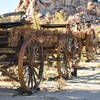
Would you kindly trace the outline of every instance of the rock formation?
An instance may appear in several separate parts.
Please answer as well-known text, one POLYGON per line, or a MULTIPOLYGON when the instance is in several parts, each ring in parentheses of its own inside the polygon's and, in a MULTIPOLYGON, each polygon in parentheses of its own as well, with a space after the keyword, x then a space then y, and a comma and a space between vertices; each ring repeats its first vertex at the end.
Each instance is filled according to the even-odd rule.
POLYGON ((19 3, 16 9, 14 10, 17 11, 25 11, 27 16, 30 17, 28 16, 33 16, 35 12, 39 13, 41 16, 45 16, 47 14, 51 15, 55 14, 55 12, 62 10, 64 10, 65 13, 66 11, 67 15, 71 16, 68 19, 69 23, 71 19, 71 22, 75 21, 78 22, 85 20, 94 20, 92 21, 96 22, 96 20, 100 20, 100 4, 95 2, 91 2, 94 0, 19 0, 19 3))
POLYGON ((74 12, 76 8, 77 7, 81 5, 84 6, 86 5, 88 1, 93 1, 91 0, 19 0, 19 3, 16 9, 14 10, 17 11, 26 11, 27 15, 33 15, 34 12, 38 12, 44 14, 48 12, 49 13, 55 13, 53 12, 58 11, 62 9, 63 9, 67 11, 68 11, 69 14, 75 13, 74 12))
POLYGON ((71 16, 70 15, 67 21, 69 23, 73 23, 77 22, 77 23, 86 21, 90 21, 91 23, 96 24, 100 23, 100 4, 92 2, 88 2, 87 7, 80 6, 76 8, 76 11, 77 13, 71 16))

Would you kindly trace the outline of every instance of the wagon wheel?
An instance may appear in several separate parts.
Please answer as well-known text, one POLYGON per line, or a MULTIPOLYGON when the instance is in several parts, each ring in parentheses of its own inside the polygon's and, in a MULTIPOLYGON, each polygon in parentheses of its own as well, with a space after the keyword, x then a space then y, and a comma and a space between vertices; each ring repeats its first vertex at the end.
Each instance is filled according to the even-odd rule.
POLYGON ((60 56, 61 60, 60 58, 58 69, 58 72, 59 76, 63 77, 65 79, 70 79, 71 78, 71 74, 72 62, 68 59, 64 53, 63 52, 60 56))
POLYGON ((96 60, 96 52, 95 47, 92 47, 91 58, 92 61, 96 60))
POLYGON ((70 62, 69 58, 67 54, 68 48, 69 50, 68 45, 70 48, 71 40, 72 42, 71 35, 71 34, 66 35, 68 36, 64 36, 62 37, 60 43, 59 41, 59 45, 57 51, 57 56, 58 58, 57 63, 57 67, 58 75, 65 78, 66 79, 68 79, 70 76, 70 68, 71 70, 70 62))
POLYGON ((90 46, 92 47, 88 49, 90 50, 86 50, 86 55, 87 61, 86 59, 87 62, 94 61, 96 58, 95 54, 96 56, 96 48, 94 46, 90 46))
POLYGON ((72 37, 70 37, 66 40, 64 48, 62 48, 62 52, 59 48, 58 52, 59 58, 63 58, 61 59, 63 60, 59 61, 59 66, 58 64, 59 68, 58 67, 59 70, 58 71, 59 75, 65 78, 66 79, 72 78, 70 77, 73 76, 78 76, 73 74, 73 73, 75 69, 75 74, 77 74, 77 68, 76 67, 79 62, 81 58, 81 55, 82 47, 80 39, 79 40, 72 37))
POLYGON ((37 89, 41 81, 43 72, 43 67, 44 63, 43 58, 43 50, 42 45, 31 37, 30 39, 25 42, 24 43, 22 47, 19 55, 18 64, 18 68, 19 74, 18 72, 20 84, 22 89, 25 91, 27 91, 31 89, 31 90, 33 89, 37 89))
POLYGON ((63 53, 62 56, 61 65, 61 69, 62 77, 65 79, 70 79, 71 77, 71 73, 72 65, 72 61, 67 57, 66 53, 63 53))
POLYGON ((100 43, 98 42, 95 47, 96 54, 99 55, 100 55, 100 43))
POLYGON ((70 64, 69 59, 67 59, 66 53, 59 48, 58 47, 57 56, 58 60, 57 61, 57 68, 58 74, 59 76, 64 78, 65 79, 69 79, 71 74, 70 71, 70 64))

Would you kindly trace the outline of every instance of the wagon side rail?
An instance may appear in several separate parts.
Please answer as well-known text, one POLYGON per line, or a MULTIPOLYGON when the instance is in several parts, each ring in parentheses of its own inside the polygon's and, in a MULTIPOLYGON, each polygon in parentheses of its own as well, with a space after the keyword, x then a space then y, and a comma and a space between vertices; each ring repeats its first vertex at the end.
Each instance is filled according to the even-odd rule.
POLYGON ((25 12, 23 11, 18 11, 20 12, 15 12, 7 13, 0 15, 0 18, 8 17, 13 16, 22 15, 20 16, 25 15, 25 12))
POLYGON ((41 24, 40 27, 44 29, 45 28, 67 28, 65 27, 69 24, 41 24))
POLYGON ((1 22, 0 24, 0 28, 4 28, 2 29, 6 28, 10 28, 18 26, 29 25, 33 24, 32 23, 31 21, 14 21, 12 22, 1 22))

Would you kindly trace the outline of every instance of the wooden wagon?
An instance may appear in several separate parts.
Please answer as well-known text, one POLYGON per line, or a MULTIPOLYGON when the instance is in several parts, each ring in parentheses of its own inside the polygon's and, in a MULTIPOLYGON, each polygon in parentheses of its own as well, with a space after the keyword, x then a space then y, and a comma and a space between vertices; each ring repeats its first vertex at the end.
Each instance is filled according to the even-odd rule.
MULTIPOLYGON (((74 60, 72 62, 79 61, 75 58, 81 58, 77 56, 79 56, 80 52, 79 50, 81 45, 79 41, 79 39, 74 38, 71 33, 67 34, 62 34, 61 32, 53 31, 45 31, 44 28, 66 28, 67 26, 67 24, 46 24, 40 25, 41 29, 39 30, 35 30, 33 29, 28 36, 25 37, 25 31, 21 31, 18 29, 24 29, 28 27, 25 27, 24 28, 21 26, 28 26, 29 29, 30 30, 33 28, 29 28, 29 25, 33 24, 29 21, 26 21, 22 19, 23 20, 18 21, 8 22, 1 22, 0 25, 0 66, 0 70, 3 74, 8 76, 14 80, 18 82, 20 82, 21 88, 25 91, 27 91, 31 89, 37 89, 43 77, 43 71, 45 63, 46 62, 49 60, 52 61, 56 61, 57 63, 57 68, 59 76, 68 78, 71 73, 71 71, 72 65, 70 64, 70 60, 74 60), (16 40, 16 31, 17 33, 17 42, 16 40), (15 33, 11 31, 11 30, 15 30, 15 33), (74 51, 71 50, 73 49, 74 51), (72 54, 70 53, 73 52, 72 54), (13 69, 13 73, 12 71, 13 69)), ((22 12, 18 13, 16 13, 4 14, 3 17, 10 15, 22 14, 22 12)))

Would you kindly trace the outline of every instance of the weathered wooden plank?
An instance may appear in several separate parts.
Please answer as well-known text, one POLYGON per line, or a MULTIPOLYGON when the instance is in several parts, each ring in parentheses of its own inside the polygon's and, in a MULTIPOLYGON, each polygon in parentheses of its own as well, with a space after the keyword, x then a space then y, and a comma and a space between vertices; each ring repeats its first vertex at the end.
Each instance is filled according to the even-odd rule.
POLYGON ((0 18, 12 16, 20 15, 24 15, 26 13, 23 11, 19 11, 21 12, 13 12, 0 15, 0 18))
POLYGON ((14 57, 10 58, 5 56, 7 55, 0 57, 0 65, 9 64, 13 64, 17 62, 18 58, 16 57, 14 57))
POLYGON ((12 48, 0 48, 0 53, 15 53, 16 51, 12 48))
POLYGON ((1 22, 0 24, 0 28, 9 28, 18 26, 29 25, 33 23, 29 21, 17 21, 15 22, 1 22))
POLYGON ((41 24, 40 27, 43 28, 65 28, 66 26, 66 24, 41 24))

